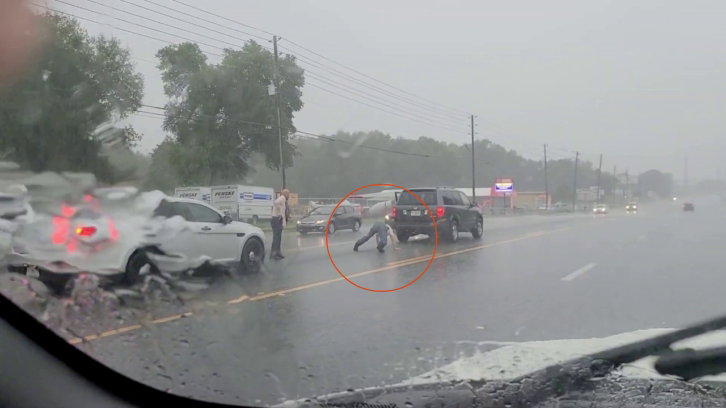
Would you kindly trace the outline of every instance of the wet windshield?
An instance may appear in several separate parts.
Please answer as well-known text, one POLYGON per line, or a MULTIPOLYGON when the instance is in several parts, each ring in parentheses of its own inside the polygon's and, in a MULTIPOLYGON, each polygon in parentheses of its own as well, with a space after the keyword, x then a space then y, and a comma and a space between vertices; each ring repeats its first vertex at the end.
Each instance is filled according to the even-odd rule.
POLYGON ((507 2, 470 2, 460 7, 438 2, 206 1, 198 0, 44 1, 0 0, 0 291, 67 342, 122 374, 166 392, 213 402, 259 406, 381 385, 518 375, 554 362, 702 320, 724 310, 724 245, 726 226, 723 96, 726 90, 725 4, 646 0, 641 8, 626 2, 531 2, 525 7, 507 2), (23 13, 12 14, 1 7, 12 3, 23 13))

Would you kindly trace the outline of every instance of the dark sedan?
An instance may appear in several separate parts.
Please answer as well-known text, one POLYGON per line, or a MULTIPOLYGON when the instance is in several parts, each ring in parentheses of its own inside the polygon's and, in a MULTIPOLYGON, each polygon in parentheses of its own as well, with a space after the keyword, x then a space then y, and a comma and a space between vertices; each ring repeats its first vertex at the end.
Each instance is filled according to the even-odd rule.
POLYGON ((311 232, 325 232, 327 227, 329 235, 338 230, 347 229, 358 231, 362 224, 362 215, 352 206, 340 205, 331 219, 331 215, 336 207, 332 205, 321 206, 313 210, 297 222, 297 230, 300 234, 304 235, 311 232), (330 219, 330 224, 327 223, 330 219))
POLYGON ((689 212, 693 212, 694 210, 694 205, 691 203, 684 203, 683 208, 683 210, 689 212))

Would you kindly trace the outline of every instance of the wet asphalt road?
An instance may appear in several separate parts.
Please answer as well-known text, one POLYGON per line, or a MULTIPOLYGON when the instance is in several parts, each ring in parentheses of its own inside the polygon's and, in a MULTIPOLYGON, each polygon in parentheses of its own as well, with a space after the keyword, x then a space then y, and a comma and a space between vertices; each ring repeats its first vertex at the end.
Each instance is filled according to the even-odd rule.
MULTIPOLYGON (((439 243, 432 266, 413 284, 395 292, 364 291, 345 281, 330 263, 324 237, 286 234, 283 243, 286 260, 269 262, 261 273, 225 279, 178 302, 160 302, 146 311, 145 323, 139 324, 127 315, 114 319, 88 319, 74 332, 94 337, 77 345, 107 364, 136 379, 165 390, 206 400, 260 405, 354 388, 398 382, 471 354, 491 350, 509 342, 600 337, 647 328, 678 327, 726 312, 724 263, 726 235, 726 205, 704 198, 693 213, 684 213, 675 202, 643 207, 637 216, 615 212, 601 217, 583 214, 487 219, 484 238, 475 240, 463 233, 458 244, 439 243)), ((435 247, 430 240, 422 239, 400 244, 401 250, 378 254, 373 240, 354 253, 351 244, 362 232, 338 231, 330 240, 330 253, 338 268, 354 283, 376 291, 403 287, 422 273, 435 247)))

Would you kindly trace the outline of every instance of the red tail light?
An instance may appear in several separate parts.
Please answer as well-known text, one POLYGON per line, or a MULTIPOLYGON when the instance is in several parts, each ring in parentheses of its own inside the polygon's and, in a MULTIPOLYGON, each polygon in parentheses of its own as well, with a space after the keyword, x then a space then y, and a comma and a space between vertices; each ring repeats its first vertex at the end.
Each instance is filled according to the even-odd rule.
POLYGON ((392 217, 394 217, 395 219, 397 212, 397 211, 396 207, 392 207, 392 217))
POLYGON ((444 215, 445 211, 445 207, 437 207, 436 210, 436 217, 438 218, 442 218, 444 215))
POLYGON ((75 231, 78 236, 87 237, 93 236, 97 231, 98 230, 94 227, 88 226, 90 227, 77 227, 75 231))

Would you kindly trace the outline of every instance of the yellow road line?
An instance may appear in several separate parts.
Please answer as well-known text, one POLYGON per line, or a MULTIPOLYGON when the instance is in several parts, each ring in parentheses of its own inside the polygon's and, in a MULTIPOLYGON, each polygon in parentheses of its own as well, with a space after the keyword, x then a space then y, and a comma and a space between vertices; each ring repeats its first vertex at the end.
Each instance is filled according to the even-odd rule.
MULTIPOLYGON (((272 292, 251 297, 244 295, 239 298, 228 301, 227 304, 235 304, 247 301, 258 301, 273 297, 280 296, 346 280, 342 277, 330 279, 272 292)), ((572 229, 571 227, 551 231, 526 235, 511 239, 463 249, 436 255, 436 259, 444 258, 460 254, 484 249, 496 246, 528 239, 539 236, 551 234, 572 229)), ((348 279, 373 274, 391 270, 405 266, 425 262, 431 259, 431 255, 427 255, 390 263, 383 267, 353 274, 347 275, 348 279)), ((72 344, 77 344, 83 341, 90 341, 105 337, 121 334, 131 331, 140 329, 144 326, 138 324, 104 332, 97 335, 92 335, 82 338, 75 338, 68 341, 72 344)), ((183 313, 151 321, 151 324, 159 324, 180 319, 186 317, 193 316, 192 311, 183 313)))

